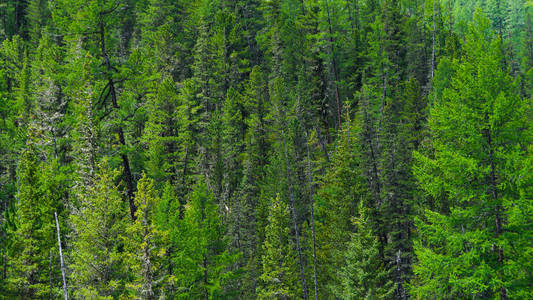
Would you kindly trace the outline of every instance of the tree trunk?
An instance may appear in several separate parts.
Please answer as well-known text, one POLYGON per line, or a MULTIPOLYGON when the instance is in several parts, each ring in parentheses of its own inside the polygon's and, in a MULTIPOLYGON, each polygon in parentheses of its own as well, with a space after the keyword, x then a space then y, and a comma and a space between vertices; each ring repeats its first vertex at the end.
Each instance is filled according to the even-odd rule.
POLYGON ((64 291, 64 296, 65 300, 68 300, 68 293, 66 279, 64 262, 63 258, 61 242, 60 233, 59 223, 58 221, 57 212, 54 212, 55 219, 57 232, 58 241, 58 245, 60 258, 60 265, 62 274, 62 278, 64 291))
MULTIPOLYGON (((107 72, 108 82, 108 86, 109 86, 113 109, 119 109, 115 87, 111 74, 113 70, 106 50, 104 25, 101 17, 99 23, 100 28, 100 32, 101 53, 103 58, 105 62, 107 72)), ((132 220, 135 220, 135 215, 136 207, 134 201, 134 193, 133 180, 131 172, 130 165, 128 157, 126 153, 121 153, 120 155, 122 159, 123 169, 123 175, 126 185, 128 200, 129 201, 130 213, 132 220)), ((122 148, 126 146, 124 134, 122 127, 119 126, 117 130, 119 138, 119 144, 122 148)))
POLYGON ((308 292, 305 277, 305 273, 303 263, 302 252, 300 242, 299 232, 298 228, 295 207, 295 201, 293 191, 292 189, 291 176, 289 161, 287 150, 286 140, 285 139, 284 131, 282 128, 282 135, 286 165, 287 181, 288 179, 289 196, 291 201, 290 210, 291 208, 293 222, 295 233, 297 245, 297 249, 299 258, 299 262, 301 274, 301 278, 304 297, 305 300, 309 299, 308 298, 308 292))
POLYGON ((330 15, 329 7, 328 2, 330 0, 325 0, 327 14, 327 18, 329 31, 329 39, 331 55, 335 84, 334 83, 336 101, 337 111, 337 120, 338 124, 337 129, 341 129, 342 126, 341 121, 341 106, 338 85, 338 80, 339 82, 337 66, 334 50, 334 43, 330 15))
MULTIPOLYGON (((490 129, 486 129, 485 132, 488 147, 490 164, 490 176, 489 180, 490 188, 491 195, 496 206, 495 212, 496 234, 496 239, 503 233, 502 222, 502 207, 498 201, 497 183, 496 174, 496 168, 494 162, 494 153, 492 145, 492 139, 490 129)), ((496 245, 496 249, 498 257, 498 262, 501 268, 504 264, 504 258, 505 260, 503 249, 500 245, 496 245)), ((502 285, 500 289, 500 300, 506 300, 507 298, 506 288, 502 285)), ((488 113, 485 113, 485 120, 488 127, 489 121, 489 117, 488 113)), ((500 280, 502 275, 500 270, 500 280)))
POLYGON ((312 183, 311 164, 310 159, 309 142, 308 137, 306 141, 307 151, 307 164, 309 192, 310 201, 311 223, 312 233, 313 255, 313 266, 314 284, 315 300, 318 300, 318 295, 317 272, 317 267, 316 250, 315 233, 314 210, 314 201, 312 183))

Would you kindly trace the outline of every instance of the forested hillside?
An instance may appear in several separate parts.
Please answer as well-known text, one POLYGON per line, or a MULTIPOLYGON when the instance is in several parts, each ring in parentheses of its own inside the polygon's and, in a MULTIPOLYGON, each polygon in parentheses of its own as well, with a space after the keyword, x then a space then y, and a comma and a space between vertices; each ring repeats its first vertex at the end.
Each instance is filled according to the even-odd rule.
POLYGON ((533 299, 533 2, 529 0, 0 0, 0 299, 516 299, 533 299))

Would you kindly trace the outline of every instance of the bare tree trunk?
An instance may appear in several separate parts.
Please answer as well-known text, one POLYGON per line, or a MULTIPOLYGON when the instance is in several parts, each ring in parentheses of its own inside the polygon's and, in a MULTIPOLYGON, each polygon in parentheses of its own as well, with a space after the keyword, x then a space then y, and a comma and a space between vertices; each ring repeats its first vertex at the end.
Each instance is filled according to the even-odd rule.
POLYGON ((308 292, 306 283, 303 263, 302 252, 300 242, 299 232, 298 228, 295 207, 295 201, 293 191, 292 189, 291 176, 289 161, 287 150, 286 140, 285 139, 284 131, 282 128, 282 135, 286 165, 286 169, 290 199, 291 201, 290 210, 291 208, 293 222, 297 244, 297 249, 299 258, 299 262, 301 274, 302 288, 303 288, 304 298, 306 300, 308 299, 308 292))
MULTIPOLYGON (((113 68, 111 65, 109 57, 106 50, 105 37, 105 30, 101 15, 99 23, 100 31, 100 36, 101 50, 102 56, 105 62, 106 67, 108 74, 108 84, 112 102, 113 109, 119 109, 116 92, 115 85, 111 75, 113 68)), ((121 153, 122 162, 123 164, 124 180, 126 184, 128 199, 129 201, 130 213, 132 220, 135 220, 135 215, 136 207, 134 201, 134 193, 133 180, 131 172, 130 165, 128 157, 126 153, 121 153)), ((120 146, 124 147, 126 146, 124 134, 122 127, 119 126, 117 130, 118 131, 119 141, 120 146)))
POLYGON ((433 4, 432 21, 433 22, 432 27, 432 49, 431 68, 431 74, 430 72, 431 80, 432 80, 434 76, 435 55, 435 33, 436 29, 435 20, 435 1, 437 0, 433 0, 433 4))
POLYGON ((396 264, 397 262, 397 299, 401 300, 406 298, 403 286, 401 275, 401 250, 398 250, 397 255, 396 264))
POLYGON ((317 267, 316 250, 315 233, 314 210, 314 201, 312 183, 311 164, 310 159, 309 142, 308 137, 306 142, 307 150, 307 164, 309 192, 310 201, 311 223, 312 233, 313 255, 313 264, 314 286, 315 300, 318 300, 318 295, 317 272, 317 267))
POLYGON ((59 223, 58 221, 57 212, 54 212, 55 219, 57 232, 58 241, 58 245, 60 258, 60 264, 62 275, 63 284, 64 290, 64 296, 65 300, 68 300, 68 293, 66 279, 64 262, 63 258, 61 242, 60 233, 59 223))

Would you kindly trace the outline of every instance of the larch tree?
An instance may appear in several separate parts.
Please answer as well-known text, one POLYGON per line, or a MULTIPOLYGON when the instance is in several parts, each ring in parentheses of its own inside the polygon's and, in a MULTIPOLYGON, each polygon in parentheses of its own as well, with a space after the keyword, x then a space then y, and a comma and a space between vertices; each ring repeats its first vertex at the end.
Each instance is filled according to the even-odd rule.
POLYGON ((7 294, 13 297, 28 298, 52 297, 57 296, 60 289, 60 282, 52 278, 60 278, 58 259, 59 255, 55 235, 55 227, 54 212, 61 213, 63 209, 62 200, 65 190, 62 182, 63 178, 58 174, 58 162, 39 162, 31 140, 23 154, 23 158, 19 166, 19 181, 16 207, 17 217, 11 232, 13 236, 13 242, 10 246, 9 275, 7 294))
POLYGON ((478 12, 470 26, 464 46, 466 56, 451 61, 452 78, 430 109, 429 126, 432 138, 433 154, 416 153, 415 173, 422 191, 437 201, 445 201, 446 205, 438 211, 429 210, 416 222, 420 235, 415 246, 417 262, 414 268, 416 279, 413 283, 412 294, 417 297, 449 298, 492 297, 502 299, 531 297, 532 289, 526 282, 531 282, 531 263, 526 258, 530 250, 530 231, 525 228, 531 224, 531 216, 527 213, 532 207, 523 184, 531 176, 521 177, 528 167, 524 164, 518 165, 516 161, 530 156, 531 132, 527 117, 531 112, 530 100, 521 98, 516 81, 511 78, 502 62, 501 40, 493 34, 488 20, 478 12))

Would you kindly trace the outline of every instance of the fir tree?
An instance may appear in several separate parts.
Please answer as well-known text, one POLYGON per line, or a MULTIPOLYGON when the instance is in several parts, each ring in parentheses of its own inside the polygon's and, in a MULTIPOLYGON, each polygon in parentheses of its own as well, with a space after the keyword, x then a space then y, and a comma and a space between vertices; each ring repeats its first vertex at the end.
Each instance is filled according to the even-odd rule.
POLYGON ((355 230, 351 235, 344 255, 346 265, 340 269, 339 274, 341 284, 335 292, 340 299, 384 299, 391 298, 395 290, 393 282, 390 279, 390 270, 383 262, 380 257, 379 250, 379 243, 377 238, 372 232, 370 223, 365 214, 365 208, 362 201, 359 206, 360 216, 353 219, 355 230))

